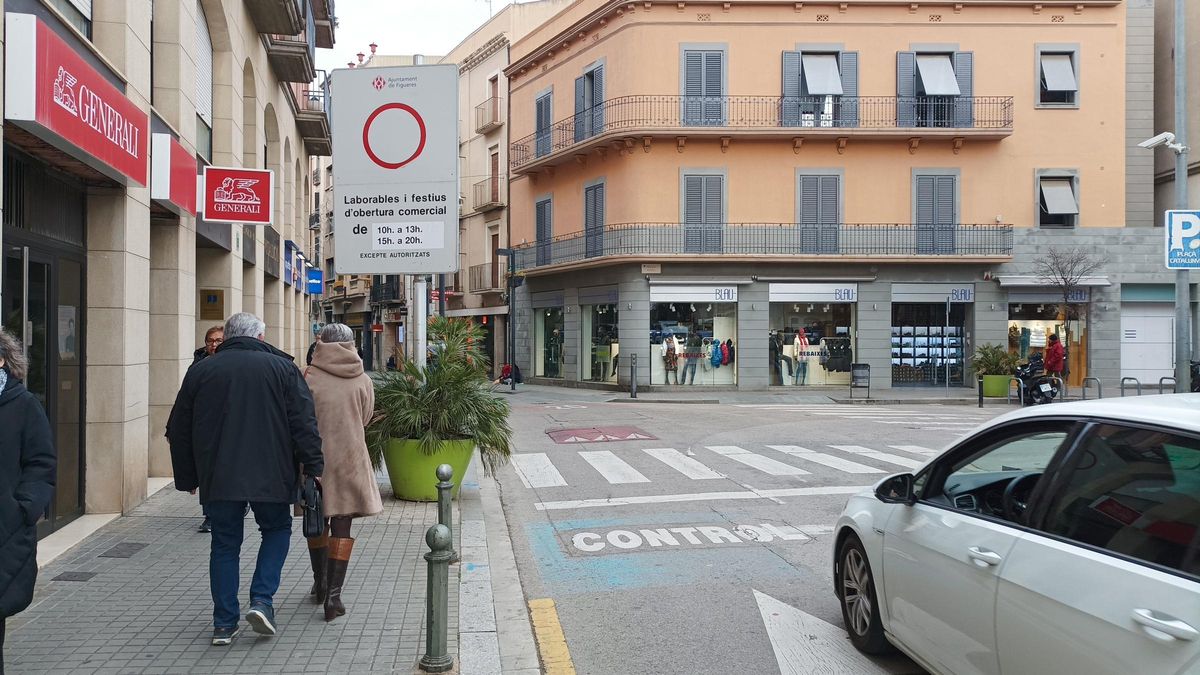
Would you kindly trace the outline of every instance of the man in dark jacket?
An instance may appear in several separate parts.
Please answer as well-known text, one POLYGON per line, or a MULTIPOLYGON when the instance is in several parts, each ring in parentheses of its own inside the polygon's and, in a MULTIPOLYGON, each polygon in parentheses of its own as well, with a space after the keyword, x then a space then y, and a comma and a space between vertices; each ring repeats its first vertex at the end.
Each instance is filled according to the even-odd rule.
POLYGON ((0 674, 3 670, 4 621, 27 607, 32 600, 37 571, 36 555, 37 539, 35 526, 51 499, 56 479, 56 453, 52 444, 50 426, 42 406, 21 382, 25 375, 25 362, 20 344, 9 334, 0 328, 0 674))
POLYGON ((210 578, 214 607, 213 645, 229 645, 238 631, 239 556, 243 537, 244 509, 248 503, 263 537, 250 590, 251 606, 245 618, 257 633, 274 635, 273 596, 278 589, 282 567, 288 552, 292 521, 291 507, 297 497, 297 465, 308 476, 319 477, 323 470, 323 457, 312 397, 301 373, 289 356, 264 342, 265 324, 253 314, 238 313, 225 322, 225 340, 215 354, 192 367, 186 375, 173 410, 168 431, 177 490, 198 492, 212 523, 210 578))

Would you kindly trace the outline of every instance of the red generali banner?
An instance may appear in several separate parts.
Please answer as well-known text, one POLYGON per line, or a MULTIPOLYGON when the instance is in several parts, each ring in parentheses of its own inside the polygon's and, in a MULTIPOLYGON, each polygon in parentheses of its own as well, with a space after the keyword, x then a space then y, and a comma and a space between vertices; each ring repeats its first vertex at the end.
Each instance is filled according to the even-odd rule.
POLYGON ((29 14, 7 13, 5 17, 5 118, 117 181, 126 184, 146 185, 148 169, 149 117, 42 21, 29 14))
POLYGON ((164 133, 152 133, 152 145, 151 198, 177 214, 195 215, 197 199, 197 162, 194 156, 171 135, 164 133))
POLYGON ((263 170, 206 166, 203 175, 203 218, 209 221, 264 225, 271 224, 273 184, 273 171, 263 170))

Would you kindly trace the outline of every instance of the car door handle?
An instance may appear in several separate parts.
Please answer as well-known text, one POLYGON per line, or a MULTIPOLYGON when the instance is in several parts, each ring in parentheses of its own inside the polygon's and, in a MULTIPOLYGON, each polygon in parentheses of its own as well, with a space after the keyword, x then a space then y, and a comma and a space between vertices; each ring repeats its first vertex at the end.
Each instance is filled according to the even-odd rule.
POLYGON ((998 554, 992 551, 978 547, 970 547, 968 550, 968 556, 977 566, 984 567, 996 566, 1002 561, 1002 557, 998 554))
POLYGON ((1189 624, 1168 615, 1161 614, 1148 609, 1134 609, 1132 613, 1132 620, 1141 625, 1150 637, 1165 642, 1169 642, 1177 639, 1185 641, 1193 641, 1200 637, 1200 632, 1189 624))

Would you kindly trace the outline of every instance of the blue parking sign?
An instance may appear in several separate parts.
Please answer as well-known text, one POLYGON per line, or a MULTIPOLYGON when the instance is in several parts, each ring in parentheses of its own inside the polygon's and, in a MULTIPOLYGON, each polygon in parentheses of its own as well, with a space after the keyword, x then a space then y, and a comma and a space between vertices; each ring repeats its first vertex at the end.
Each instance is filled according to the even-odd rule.
POLYGON ((1166 268, 1171 269, 1200 269, 1200 211, 1170 210, 1166 212, 1165 232, 1166 243, 1166 268))

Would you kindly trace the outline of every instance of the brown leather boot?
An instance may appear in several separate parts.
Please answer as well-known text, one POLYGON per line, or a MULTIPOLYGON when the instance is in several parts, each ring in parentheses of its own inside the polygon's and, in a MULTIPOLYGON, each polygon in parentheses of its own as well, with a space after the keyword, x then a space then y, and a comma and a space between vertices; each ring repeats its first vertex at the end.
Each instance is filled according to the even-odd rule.
POLYGON ((313 573, 314 583, 310 591, 311 599, 314 604, 323 604, 327 590, 327 573, 328 539, 327 534, 320 537, 307 539, 313 573))
POLYGON ((330 537, 329 542, 327 569, 328 573, 327 582, 327 594, 324 602, 325 620, 330 622, 337 617, 344 615, 346 611, 341 599, 341 593, 354 542, 354 538, 342 538, 330 537))

